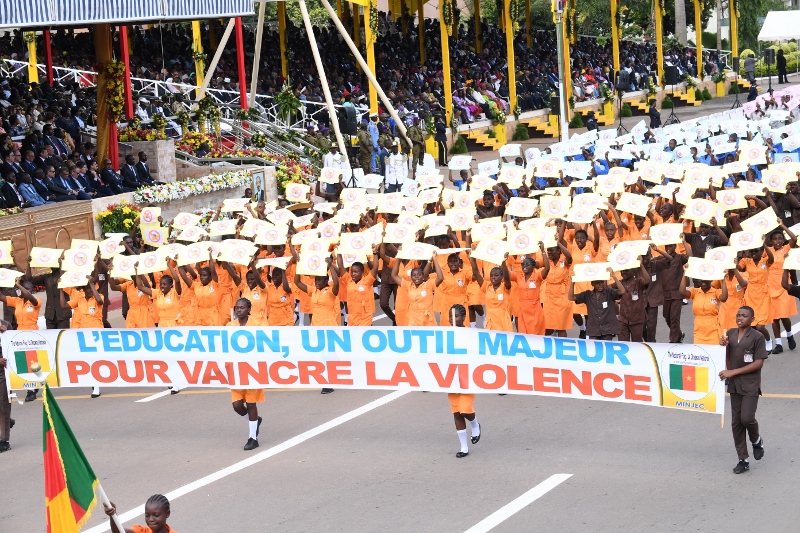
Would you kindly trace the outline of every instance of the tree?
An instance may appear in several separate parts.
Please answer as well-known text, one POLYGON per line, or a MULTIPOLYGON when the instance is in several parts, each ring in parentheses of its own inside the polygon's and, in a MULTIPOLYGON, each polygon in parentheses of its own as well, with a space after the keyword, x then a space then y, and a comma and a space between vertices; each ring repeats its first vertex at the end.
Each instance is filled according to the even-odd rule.
MULTIPOLYGON (((686 3, 682 0, 674 0, 675 25, 675 29, 674 33, 681 45, 686 46, 687 40, 686 3)), ((693 2, 691 2, 693 6, 693 2)))
POLYGON ((781 11, 785 9, 783 2, 771 0, 736 0, 736 2, 731 4, 738 8, 740 16, 738 22, 738 26, 739 46, 740 50, 749 49, 754 50, 758 50, 758 37, 761 27, 758 20, 759 17, 765 17, 769 11, 781 11))

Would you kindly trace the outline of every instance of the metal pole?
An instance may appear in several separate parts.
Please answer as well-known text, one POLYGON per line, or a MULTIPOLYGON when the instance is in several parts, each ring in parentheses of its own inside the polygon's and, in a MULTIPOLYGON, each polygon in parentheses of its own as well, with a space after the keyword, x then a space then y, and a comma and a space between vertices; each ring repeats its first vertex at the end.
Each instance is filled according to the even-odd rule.
POLYGON ((557 55, 559 67, 559 91, 560 119, 559 117, 561 137, 562 141, 568 141, 569 139, 567 116, 567 96, 565 90, 566 85, 565 80, 565 76, 570 74, 565 72, 563 45, 562 25, 563 19, 563 14, 557 11, 556 18, 557 46, 557 55))
POLYGON ((204 96, 220 58, 221 57, 228 39, 234 28, 235 24, 235 19, 230 19, 220 42, 216 50, 211 62, 208 66, 205 76, 201 85, 197 92, 196 101, 200 101, 204 96))
POLYGON ((257 91, 261 52, 263 33, 264 20, 265 16, 266 5, 263 1, 260 5, 260 9, 258 17, 258 24, 256 33, 255 54, 254 58, 248 107, 252 107, 255 103, 256 91, 257 91))

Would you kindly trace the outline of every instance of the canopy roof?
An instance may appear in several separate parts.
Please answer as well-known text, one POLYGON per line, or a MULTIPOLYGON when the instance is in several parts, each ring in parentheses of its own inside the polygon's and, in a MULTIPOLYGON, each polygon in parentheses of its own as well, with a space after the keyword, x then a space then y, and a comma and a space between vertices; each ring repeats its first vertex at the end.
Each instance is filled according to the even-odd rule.
POLYGON ((101 23, 128 23, 163 20, 194 20, 212 18, 224 18, 254 15, 254 0, 0 0, 0 28, 20 28, 25 29, 33 27, 66 25, 77 26, 101 23))
POLYGON ((792 11, 772 11, 768 13, 760 31, 758 37, 758 41, 784 41, 800 37, 800 11, 794 10, 792 11))

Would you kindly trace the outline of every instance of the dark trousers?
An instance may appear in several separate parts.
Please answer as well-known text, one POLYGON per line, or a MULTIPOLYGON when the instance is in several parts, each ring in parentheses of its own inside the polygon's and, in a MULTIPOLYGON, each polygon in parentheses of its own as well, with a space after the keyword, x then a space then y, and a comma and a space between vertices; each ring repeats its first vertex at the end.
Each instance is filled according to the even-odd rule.
POLYGON ((643 331, 644 325, 643 323, 635 324, 627 324, 620 321, 619 324, 620 328, 620 332, 618 336, 618 341, 635 342, 643 342, 643 331))
POLYGON ((680 342, 681 338, 680 320, 682 307, 682 299, 670 300, 664 299, 663 316, 670 330, 669 338, 669 342, 674 343, 680 342))
POLYGON ((646 320, 644 330, 644 342, 656 342, 656 337, 658 318, 658 307, 652 307, 648 306, 646 309, 646 320))
POLYGON ((588 338, 595 340, 604 340, 608 341, 609 340, 613 340, 614 335, 612 334, 608 334, 610 335, 591 336, 588 338))
POLYGON ((11 410, 12 405, 7 396, 7 386, 4 369, 0 369, 0 442, 6 442, 10 440, 10 432, 11 410))
POLYGON ((779 67, 778 72, 778 83, 788 83, 788 82, 787 74, 785 69, 780 69, 779 67))
MULTIPOLYGON (((390 296, 396 297, 398 287, 397 285, 388 283, 389 275, 382 275, 382 280, 379 297, 379 303, 382 310, 395 326, 395 314, 389 304, 390 296)), ((383 270, 384 274, 386 273, 386 269, 383 270)))
POLYGON ((749 439, 752 444, 759 440, 759 427, 755 416, 757 408, 758 396, 745 396, 734 393, 730 393, 732 424, 732 431, 735 447, 740 461, 749 457, 746 438, 746 433, 749 434, 749 439))
POLYGON ((66 317, 68 318, 50 320, 52 319, 46 319, 46 329, 70 329, 70 318, 66 317))
POLYGON ((437 140, 438 151, 439 157, 439 166, 447 166, 448 155, 447 148, 447 143, 445 139, 445 141, 437 140))

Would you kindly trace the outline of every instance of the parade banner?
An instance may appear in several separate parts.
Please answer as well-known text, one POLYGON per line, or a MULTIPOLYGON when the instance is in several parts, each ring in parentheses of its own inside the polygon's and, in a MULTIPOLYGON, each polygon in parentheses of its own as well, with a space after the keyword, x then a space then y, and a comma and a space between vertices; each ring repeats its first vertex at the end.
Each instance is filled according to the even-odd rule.
POLYGON ((30 331, 10 330, 2 335, 2 351, 8 362, 6 373, 10 390, 34 388, 45 380, 51 387, 112 386, 270 388, 317 388, 411 390, 438 392, 523 394, 620 402, 722 414, 724 410, 724 384, 717 376, 725 367, 725 348, 711 345, 631 343, 526 335, 468 328, 406 327, 293 328, 246 327, 180 327, 148 329, 82 329, 30 331))

